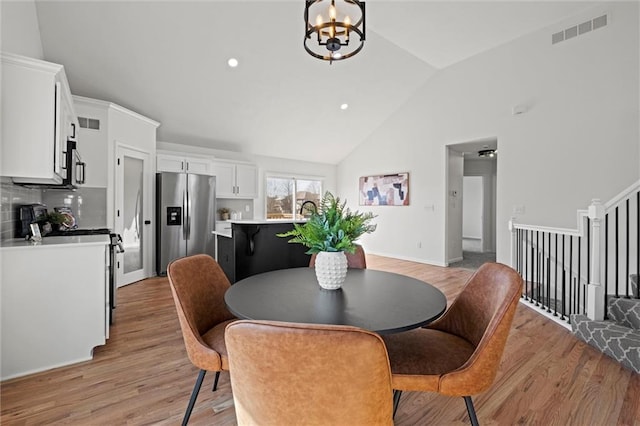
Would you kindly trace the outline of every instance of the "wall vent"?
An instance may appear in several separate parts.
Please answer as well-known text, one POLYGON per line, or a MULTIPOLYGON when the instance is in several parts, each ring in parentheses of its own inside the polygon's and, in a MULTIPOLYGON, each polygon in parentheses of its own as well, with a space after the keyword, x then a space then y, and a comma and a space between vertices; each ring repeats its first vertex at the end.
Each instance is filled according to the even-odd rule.
POLYGON ((562 31, 557 32, 552 34, 552 44, 556 44, 563 41, 568 40, 575 37, 603 27, 608 24, 607 14, 603 15, 595 18, 570 27, 562 31))
POLYGON ((91 118, 82 117, 78 117, 80 128, 83 128, 93 130, 100 130, 100 120, 91 118))

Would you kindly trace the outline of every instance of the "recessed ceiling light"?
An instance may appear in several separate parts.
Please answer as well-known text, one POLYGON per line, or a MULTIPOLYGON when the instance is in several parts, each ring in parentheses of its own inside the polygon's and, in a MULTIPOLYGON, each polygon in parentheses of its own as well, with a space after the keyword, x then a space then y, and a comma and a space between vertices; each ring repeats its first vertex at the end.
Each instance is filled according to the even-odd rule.
POLYGON ((340 105, 340 109, 343 110, 344 110, 348 109, 349 105, 346 103, 344 103, 340 105))
POLYGON ((230 58, 228 61, 228 66, 232 68, 234 68, 238 66, 238 60, 235 58, 230 58))

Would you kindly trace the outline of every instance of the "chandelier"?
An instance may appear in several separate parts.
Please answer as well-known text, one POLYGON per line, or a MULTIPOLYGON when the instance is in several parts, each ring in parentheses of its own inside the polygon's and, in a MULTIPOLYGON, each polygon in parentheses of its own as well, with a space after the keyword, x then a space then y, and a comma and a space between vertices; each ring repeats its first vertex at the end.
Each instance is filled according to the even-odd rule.
POLYGON ((357 0, 306 0, 304 16, 305 22, 305 30, 304 47, 309 54, 319 59, 326 60, 330 62, 347 59, 360 52, 364 44, 365 36, 365 2, 357 0))

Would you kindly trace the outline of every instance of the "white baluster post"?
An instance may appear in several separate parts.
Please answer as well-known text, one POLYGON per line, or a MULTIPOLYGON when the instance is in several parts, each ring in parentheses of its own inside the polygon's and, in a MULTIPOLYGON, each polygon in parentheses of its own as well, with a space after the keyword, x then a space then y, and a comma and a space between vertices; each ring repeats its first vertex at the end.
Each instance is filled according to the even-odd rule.
POLYGON ((590 278, 591 282, 587 283, 587 316, 593 320, 603 320, 605 309, 604 292, 601 283, 601 223, 604 217, 604 207, 598 199, 593 199, 588 209, 588 216, 591 222, 591 229, 586 232, 592 232, 591 245, 591 256, 590 265, 591 269, 590 278))
POLYGON ((515 269, 516 263, 516 248, 518 243, 516 234, 516 230, 514 225, 515 223, 515 217, 511 217, 508 223, 508 227, 511 236, 510 241, 510 266, 515 269))

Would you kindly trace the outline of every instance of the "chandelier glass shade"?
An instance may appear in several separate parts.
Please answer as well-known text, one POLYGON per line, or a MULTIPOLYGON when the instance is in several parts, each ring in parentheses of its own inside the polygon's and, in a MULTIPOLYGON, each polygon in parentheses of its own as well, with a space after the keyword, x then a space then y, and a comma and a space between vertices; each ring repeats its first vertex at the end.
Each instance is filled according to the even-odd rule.
POLYGON ((305 26, 304 48, 309 54, 319 59, 331 62, 346 59, 355 55, 361 51, 365 40, 365 2, 356 0, 306 0, 304 16, 305 26))

